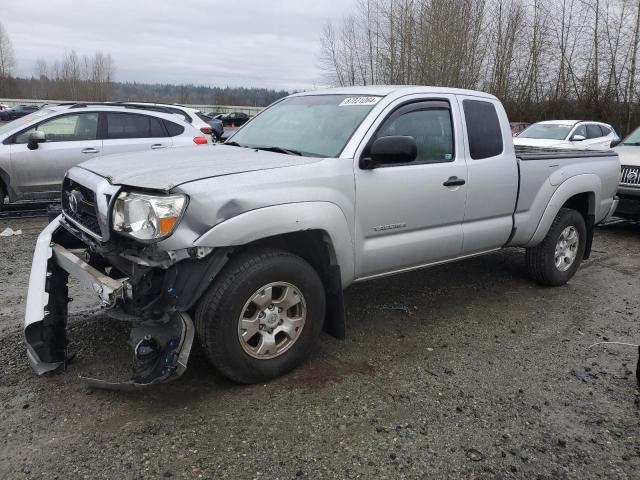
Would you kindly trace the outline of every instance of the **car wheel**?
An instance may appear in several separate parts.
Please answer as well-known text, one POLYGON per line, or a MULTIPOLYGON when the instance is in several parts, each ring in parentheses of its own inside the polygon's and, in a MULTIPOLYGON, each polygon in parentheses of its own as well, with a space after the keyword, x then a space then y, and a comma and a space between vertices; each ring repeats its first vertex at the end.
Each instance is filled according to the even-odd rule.
POLYGON ((6 204, 6 197, 7 195, 5 190, 3 186, 1 184, 0 186, 0 211, 4 210, 4 208, 6 204))
POLYGON ((318 341, 325 314, 325 293, 321 279, 313 267, 303 259, 285 250, 265 250, 244 252, 231 259, 198 304, 195 317, 198 337, 208 359, 218 371, 233 381, 247 384, 260 382, 282 375, 299 365, 309 354, 318 341))
POLYGON ((544 240, 538 246, 526 249, 526 264, 533 279, 542 285, 558 286, 566 284, 574 275, 579 267, 585 252, 587 236, 585 221, 582 215, 576 210, 563 208, 559 211, 550 228, 544 240))

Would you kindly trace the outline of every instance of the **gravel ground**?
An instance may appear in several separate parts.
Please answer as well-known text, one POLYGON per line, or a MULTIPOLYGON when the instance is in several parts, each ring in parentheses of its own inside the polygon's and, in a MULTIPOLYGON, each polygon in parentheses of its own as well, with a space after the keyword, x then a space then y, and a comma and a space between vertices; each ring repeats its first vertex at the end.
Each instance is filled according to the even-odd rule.
POLYGON ((198 350, 191 357, 189 370, 177 382, 134 393, 91 391, 76 376, 92 369, 129 364, 129 354, 122 346, 127 332, 84 300, 74 286, 70 326, 71 350, 79 356, 66 373, 37 378, 28 366, 20 333, 33 246, 43 221, 0 221, 0 228, 23 229, 23 235, 0 239, 0 478, 95 479, 189 478, 278 479, 415 478, 640 479, 640 397, 634 374, 638 351, 627 347, 586 347, 601 340, 639 343, 638 315, 640 300, 640 225, 621 224, 598 229, 592 257, 567 286, 553 289, 536 286, 525 276, 522 252, 514 250, 352 287, 346 292, 349 334, 344 342, 324 335, 320 346, 305 365, 285 377, 264 385, 234 386, 212 370, 198 350))

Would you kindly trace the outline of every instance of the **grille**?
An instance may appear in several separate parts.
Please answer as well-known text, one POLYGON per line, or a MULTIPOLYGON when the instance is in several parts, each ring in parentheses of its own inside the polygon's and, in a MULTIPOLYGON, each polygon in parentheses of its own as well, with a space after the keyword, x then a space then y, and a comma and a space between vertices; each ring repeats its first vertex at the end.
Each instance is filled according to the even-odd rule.
POLYGON ((640 186, 640 167, 630 166, 622 166, 621 173, 621 178, 620 183, 625 185, 629 185, 640 186))
POLYGON ((90 189, 66 177, 63 182, 62 195, 62 208, 65 215, 95 234, 101 237, 101 231, 97 215, 96 197, 94 192, 90 189), (76 208, 71 208, 73 203, 76 208))

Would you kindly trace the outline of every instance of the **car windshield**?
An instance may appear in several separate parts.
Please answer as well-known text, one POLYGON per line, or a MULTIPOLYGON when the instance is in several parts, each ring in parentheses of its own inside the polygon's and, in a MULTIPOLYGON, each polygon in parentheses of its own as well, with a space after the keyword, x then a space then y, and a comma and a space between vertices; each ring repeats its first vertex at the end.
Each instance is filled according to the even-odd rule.
POLYGON ((622 144, 625 145, 633 145, 640 146, 640 127, 639 127, 630 134, 623 140, 622 144))
POLYGON ((4 134, 21 127, 29 124, 33 121, 38 120, 54 112, 53 110, 47 109, 41 109, 32 113, 7 123, 0 126, 0 135, 4 135, 4 134))
POLYGON ((529 127, 520 133, 519 138, 543 139, 562 140, 566 139, 567 136, 573 127, 573 125, 553 124, 534 124, 529 127))
POLYGON ((266 148, 291 151, 310 156, 337 157, 357 128, 381 97, 374 96, 340 95, 309 95, 287 98, 277 103, 254 118, 233 136, 229 144, 254 148, 266 148))

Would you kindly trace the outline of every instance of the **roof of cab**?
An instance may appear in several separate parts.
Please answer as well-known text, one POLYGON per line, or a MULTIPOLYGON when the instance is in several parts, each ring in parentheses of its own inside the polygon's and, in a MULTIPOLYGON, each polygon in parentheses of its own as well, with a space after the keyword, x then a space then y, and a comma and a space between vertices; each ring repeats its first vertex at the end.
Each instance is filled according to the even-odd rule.
POLYGON ((411 85, 404 86, 394 85, 375 85, 373 86, 357 86, 343 87, 313 90, 297 93, 291 96, 324 95, 356 95, 387 96, 393 94, 399 96, 411 94, 427 93, 444 94, 451 94, 481 97, 496 100, 497 98, 490 94, 483 92, 471 90, 443 87, 411 85))

